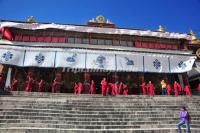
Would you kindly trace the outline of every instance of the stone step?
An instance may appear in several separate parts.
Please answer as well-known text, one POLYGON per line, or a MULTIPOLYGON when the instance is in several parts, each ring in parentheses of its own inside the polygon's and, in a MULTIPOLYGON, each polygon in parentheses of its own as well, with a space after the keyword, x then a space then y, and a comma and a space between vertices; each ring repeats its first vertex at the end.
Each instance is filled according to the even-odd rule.
MULTIPOLYGON (((19 127, 13 127, 11 128, 0 128, 0 133, 177 133, 177 129, 175 128, 156 128, 140 129, 136 129, 132 128, 128 129, 66 129, 48 128, 41 128, 25 127, 27 128, 19 127)), ((200 129, 198 128, 191 128, 191 132, 194 133, 199 133, 200 131, 200 129)), ((182 131, 182 133, 186 133, 186 129, 184 127, 182 131)))
POLYGON ((47 133, 68 132, 73 133, 77 132, 85 133, 83 132, 116 133, 146 133, 176 133, 176 125, 179 121, 179 115, 180 107, 184 105, 188 108, 190 113, 192 116, 192 124, 191 122, 192 133, 199 133, 200 129, 200 100, 199 96, 191 96, 193 97, 181 96, 177 97, 171 96, 153 96, 155 97, 130 95, 131 96, 106 96, 96 95, 92 96, 87 94, 77 96, 73 94, 55 93, 57 94, 48 93, 26 92, 13 92, 9 95, 3 95, 0 99, 0 132, 8 133, 13 132, 38 132, 47 133))
MULTIPOLYGON (((142 100, 134 101, 128 101, 130 102, 124 101, 94 101, 94 99, 91 99, 83 101, 84 100, 80 101, 76 100, 67 101, 64 99, 58 99, 52 100, 52 101, 47 98, 37 99, 32 98, 28 98, 26 101, 24 98, 22 102, 20 97, 20 99, 14 98, 16 99, 11 99, 11 98, 8 100, 2 99, 2 96, 0 99, 0 104, 4 104, 5 103, 9 104, 13 104, 14 101, 17 105, 18 103, 23 104, 50 104, 55 103, 61 105, 76 105, 87 104, 98 103, 98 104, 107 106, 111 105, 115 105, 124 104, 121 106, 130 105, 139 105, 137 106, 143 105, 147 105, 151 106, 155 105, 162 106, 163 104, 171 106, 176 106, 174 105, 182 104, 182 101, 178 102, 176 101, 172 101, 164 102, 166 101, 161 102, 149 101, 140 101, 142 100), (56 100, 60 100, 61 101, 56 101, 56 100)), ((199 104, 199 101, 187 101, 188 104, 199 104)))
MULTIPOLYGON (((78 117, 82 118, 82 117, 99 118, 108 118, 106 117, 115 118, 137 118, 144 117, 148 118, 149 117, 153 117, 158 118, 165 117, 178 118, 176 117, 180 115, 178 114, 171 114, 173 113, 169 114, 138 114, 140 115, 136 114, 87 114, 65 113, 66 114, 58 113, 46 113, 40 112, 40 113, 24 112, 0 112, 0 115, 5 116, 5 115, 8 116, 16 115, 21 116, 21 115, 26 116, 42 116, 46 115, 44 116, 59 117, 78 117)), ((200 117, 200 114, 191 114, 193 118, 200 117)))
MULTIPOLYGON (((158 112, 160 111, 154 112, 121 112, 105 112, 107 111, 101 112, 96 111, 94 112, 90 112, 72 111, 59 111, 42 110, 23 110, 8 110, 10 109, 6 110, 0 111, 0 115, 39 115, 56 116, 61 116, 65 115, 65 116, 69 115, 86 116, 90 115, 93 116, 99 115, 100 116, 119 116, 117 115, 128 116, 147 117, 152 116, 159 117, 163 117, 167 116, 171 117, 175 117, 179 116, 179 112, 158 112)), ((190 112, 190 115, 193 117, 198 117, 200 116, 200 112, 190 112)))
MULTIPOLYGON (((93 117, 95 118, 91 117, 75 117, 77 116, 71 117, 70 115, 70 117, 50 116, 32 116, 16 115, 10 115, 6 116, 4 115, 0 115, 0 119, 25 119, 36 120, 34 119, 41 120, 66 120, 77 121, 75 120, 80 121, 134 121, 132 120, 141 121, 163 121, 167 120, 165 121, 172 120, 176 121, 180 118, 164 117, 138 117, 128 118, 124 117, 126 118, 120 117, 122 118, 108 117, 103 118, 101 117, 97 117, 99 118, 93 117)), ((200 120, 200 117, 192 117, 193 120, 200 120)))
MULTIPOLYGON (((58 106, 69 106, 73 105, 78 106, 85 105, 83 106, 88 105, 93 106, 95 106, 94 103, 98 104, 98 106, 102 106, 106 107, 115 106, 125 107, 130 106, 130 107, 139 106, 147 106, 152 107, 156 106, 161 107, 163 106, 163 104, 166 106, 179 106, 183 104, 181 101, 181 103, 157 103, 151 102, 152 103, 147 102, 149 103, 141 102, 141 100, 139 104, 138 102, 132 103, 134 102, 128 103, 124 103, 123 101, 122 105, 120 105, 121 103, 117 102, 119 103, 109 103, 103 102, 105 103, 99 102, 100 103, 96 102, 93 101, 89 103, 87 102, 88 103, 79 102, 75 101, 70 103, 68 102, 59 102, 61 103, 55 102, 37 102, 33 101, 33 102, 15 101, 16 102, 10 101, 5 101, 1 100, 0 103, 0 105, 23 105, 21 106, 28 105, 43 105, 48 106, 56 104, 58 106)), ((187 104, 194 105, 192 104, 197 104, 198 106, 199 102, 197 103, 193 102, 191 103, 187 102, 187 104)))
MULTIPOLYGON (((0 107, 0 110, 7 109, 22 109, 27 110, 25 109, 40 110, 38 109, 43 110, 55 110, 70 111, 80 111, 91 112, 95 111, 104 112, 102 111, 106 112, 104 111, 113 112, 128 112, 132 111, 133 112, 138 111, 136 112, 145 110, 148 111, 160 111, 160 112, 164 111, 168 112, 166 111, 176 112, 178 109, 159 108, 149 109, 148 107, 147 109, 143 108, 134 108, 136 109, 128 108, 76 108, 78 107, 66 108, 62 107, 58 108, 58 107, 53 108, 43 107, 45 108, 35 107, 30 107, 26 108, 22 107, 19 108, 14 106, 6 106, 4 107, 0 107)), ((192 109, 194 111, 198 111, 199 113, 200 109, 192 109)))
MULTIPOLYGON (((128 129, 133 128, 137 129, 141 128, 145 129, 152 128, 165 128, 176 127, 176 124, 169 124, 153 125, 155 124, 147 125, 127 125, 129 124, 125 125, 82 125, 66 124, 53 124, 37 123, 0 123, 0 127, 2 128, 17 127, 25 127, 23 128, 30 127, 47 128, 55 128, 72 129, 128 129)), ((191 124, 191 127, 196 128, 200 128, 200 125, 191 124)))
MULTIPOLYGON (((9 112, 7 113, 11 112, 22 113, 20 112, 25 113, 47 113, 54 114, 52 113, 57 114, 64 113, 64 114, 68 113, 75 114, 109 114, 107 115, 112 114, 124 114, 141 115, 145 114, 143 115, 156 114, 179 114, 179 110, 178 112, 177 110, 172 112, 173 111, 168 111, 162 112, 159 110, 147 111, 149 110, 136 111, 132 112, 134 111, 117 111, 119 112, 113 111, 101 111, 103 112, 95 111, 89 111, 91 112, 86 111, 70 110, 71 111, 65 110, 48 109, 45 109, 47 110, 42 109, 22 108, 2 108, 4 109, 0 109, 0 112, 4 113, 9 112)), ((200 111, 195 111, 193 110, 188 112, 190 112, 190 114, 197 115, 195 114, 200 114, 200 111)))
MULTIPOLYGON (((158 124, 156 125, 169 124, 173 124, 178 122, 177 120, 175 121, 171 120, 165 121, 161 120, 163 121, 76 121, 60 120, 50 120, 52 121, 46 120, 36 120, 20 119, 2 119, 1 118, 0 123, 37 123, 60 124, 65 124, 82 125, 153 125, 151 124, 155 125, 158 124)), ((200 121, 196 120, 192 120, 192 124, 196 125, 200 125, 200 121)))
MULTIPOLYGON (((22 92, 12 92, 10 96, 15 97, 30 97, 32 96, 36 98, 39 97, 47 97, 49 98, 54 97, 75 98, 79 99, 78 98, 85 100, 84 99, 96 98, 94 99, 104 99, 111 98, 111 100, 114 99, 122 100, 123 99, 142 99, 140 98, 145 99, 156 99, 154 100, 162 98, 164 100, 165 98, 167 102, 168 99, 175 99, 179 100, 186 99, 184 100, 191 99, 195 99, 199 100, 198 97, 199 96, 186 97, 188 96, 178 96, 180 97, 168 96, 157 95, 153 97, 152 97, 140 95, 131 95, 125 96, 121 95, 117 96, 104 96, 104 97, 99 94, 93 95, 85 94, 77 96, 73 94, 59 93, 48 93, 44 92, 46 93, 30 92, 26 92, 20 91, 22 92)), ((10 95, 6 95, 7 97, 10 95)))

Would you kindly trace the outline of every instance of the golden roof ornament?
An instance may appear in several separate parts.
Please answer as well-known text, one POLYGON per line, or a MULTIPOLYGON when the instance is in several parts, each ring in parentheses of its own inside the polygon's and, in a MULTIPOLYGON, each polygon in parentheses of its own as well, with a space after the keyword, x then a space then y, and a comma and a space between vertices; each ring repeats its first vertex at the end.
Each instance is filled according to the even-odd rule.
POLYGON ((190 33, 191 37, 192 41, 196 41, 197 39, 196 35, 195 34, 191 29, 189 35, 190 33))
POLYGON ((30 16, 29 18, 28 16, 27 22, 30 23, 35 23, 36 21, 35 22, 35 17, 34 16, 30 16))
POLYGON ((96 17, 96 21, 99 23, 105 23, 105 17, 101 15, 100 15, 96 17))
POLYGON ((165 32, 166 29, 161 25, 159 25, 159 27, 158 31, 161 32, 165 32))

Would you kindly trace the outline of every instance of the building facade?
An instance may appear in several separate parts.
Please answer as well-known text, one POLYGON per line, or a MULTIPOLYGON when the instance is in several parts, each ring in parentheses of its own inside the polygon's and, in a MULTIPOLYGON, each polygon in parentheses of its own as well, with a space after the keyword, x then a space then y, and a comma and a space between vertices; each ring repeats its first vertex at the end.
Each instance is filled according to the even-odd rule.
POLYGON ((151 81, 156 85, 156 93, 160 95, 160 81, 163 79, 172 85, 174 81, 179 81, 182 86, 189 84, 187 72, 191 70, 196 58, 188 46, 191 39, 191 35, 180 33, 172 33, 168 32, 161 26, 155 31, 136 29, 119 28, 113 23, 100 15, 96 19, 92 19, 85 25, 56 24, 54 23, 37 23, 32 16, 25 22, 1 20, 1 27, 0 54, 1 72, 7 79, 7 86, 13 79, 17 79, 19 82, 17 89, 22 91, 27 81, 27 75, 31 74, 34 78, 35 91, 37 91, 37 85, 42 78, 45 82, 45 91, 50 91, 51 85, 55 77, 56 73, 60 73, 62 82, 61 92, 73 92, 73 86, 75 81, 89 82, 92 78, 95 82, 98 91, 100 88, 100 82, 105 76, 109 82, 122 81, 128 85, 129 90, 129 94, 140 94, 140 83, 151 81))

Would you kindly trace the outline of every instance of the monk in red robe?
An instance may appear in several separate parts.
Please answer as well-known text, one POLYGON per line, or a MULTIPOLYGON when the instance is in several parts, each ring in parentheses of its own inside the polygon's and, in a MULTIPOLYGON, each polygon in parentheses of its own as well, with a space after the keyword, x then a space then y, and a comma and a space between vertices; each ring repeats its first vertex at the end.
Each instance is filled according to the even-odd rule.
POLYGON ((112 93, 112 89, 114 85, 114 83, 107 83, 106 92, 106 94, 107 96, 111 94, 112 93))
POLYGON ((95 84, 94 80, 91 80, 90 89, 90 94, 95 94, 96 92, 95 84))
POLYGON ((181 92, 181 87, 179 83, 175 81, 174 84, 174 95, 177 96, 179 95, 179 92, 181 92))
POLYGON ((184 87, 184 91, 185 91, 187 96, 192 96, 192 95, 189 85, 187 85, 184 87))
POLYGON ((56 93, 57 91, 61 91, 59 90, 62 84, 61 81, 62 77, 61 73, 56 73, 56 76, 53 82, 52 87, 52 93, 56 93))
POLYGON ((120 82, 119 86, 118 87, 118 95, 122 94, 123 92, 123 84, 124 86, 123 82, 120 82))
POLYGON ((171 88, 169 84, 168 84, 166 88, 167 94, 168 95, 170 95, 171 91, 171 88))
POLYGON ((139 86, 141 86, 142 92, 143 95, 147 95, 148 94, 147 90, 147 86, 145 82, 144 82, 139 86))
POLYGON ((101 81, 101 86, 102 96, 104 96, 107 91, 108 84, 107 83, 106 78, 102 78, 104 79, 101 81))
POLYGON ((30 92, 32 92, 33 91, 34 81, 33 77, 29 76, 28 75, 28 80, 27 87, 26 85, 25 91, 30 92))
POLYGON ((154 84, 150 83, 152 82, 150 80, 147 86, 148 90, 148 95, 150 96, 154 96, 155 94, 155 88, 154 84))
POLYGON ((118 82, 115 82, 112 86, 112 95, 114 96, 118 94, 117 89, 118 91, 118 82))
POLYGON ((44 80, 41 79, 39 83, 38 84, 38 92, 42 92, 44 89, 44 80))
POLYGON ((78 83, 76 81, 74 84, 74 94, 78 94, 78 83))
POLYGON ((12 83, 8 88, 9 91, 14 91, 12 90, 16 89, 17 83, 18 85, 18 80, 14 78, 12 82, 12 83))
POLYGON ((123 95, 128 95, 128 88, 126 84, 123 84, 123 95))
POLYGON ((80 81, 78 84, 78 94, 80 95, 82 93, 83 89, 83 85, 80 81))

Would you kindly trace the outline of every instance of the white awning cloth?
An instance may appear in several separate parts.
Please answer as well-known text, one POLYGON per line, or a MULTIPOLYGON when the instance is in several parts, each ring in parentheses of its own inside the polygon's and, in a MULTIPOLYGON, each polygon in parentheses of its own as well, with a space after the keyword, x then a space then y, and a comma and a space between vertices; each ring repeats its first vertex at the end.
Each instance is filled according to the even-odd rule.
POLYGON ((8 48, 4 47, 0 48, 0 63, 5 64, 14 65, 22 67, 43 67, 56 68, 60 67, 69 68, 92 69, 99 69, 115 71, 121 71, 142 72, 146 72, 169 73, 179 73, 186 72, 191 70, 194 63, 196 57, 191 55, 182 55, 162 54, 131 52, 106 51, 97 50, 67 48, 69 49, 60 49, 48 48, 48 52, 45 48, 23 47, 7 47, 8 48))

